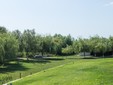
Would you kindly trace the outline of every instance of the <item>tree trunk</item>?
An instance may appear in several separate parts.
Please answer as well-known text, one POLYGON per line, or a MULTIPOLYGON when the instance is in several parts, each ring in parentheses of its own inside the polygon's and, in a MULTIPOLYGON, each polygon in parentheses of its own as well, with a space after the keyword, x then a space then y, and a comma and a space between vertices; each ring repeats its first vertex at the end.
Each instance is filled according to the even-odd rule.
POLYGON ((2 58, 2 65, 3 67, 5 62, 3 56, 2 58))
POLYGON ((29 59, 27 55, 27 57, 27 62, 29 59))
POLYGON ((95 52, 95 56, 96 58, 96 54, 95 52))
POLYGON ((44 53, 43 48, 41 54, 42 52, 42 57, 44 53))
POLYGON ((19 64, 19 58, 17 58, 17 64, 19 64))
POLYGON ((85 53, 84 51, 84 55, 85 57, 85 53))
POLYGON ((27 62, 29 60, 28 55, 28 51, 26 54, 27 62))
POLYGON ((85 57, 85 51, 84 53, 84 59, 85 57))
POLYGON ((103 54, 103 59, 104 57, 104 52, 103 54))

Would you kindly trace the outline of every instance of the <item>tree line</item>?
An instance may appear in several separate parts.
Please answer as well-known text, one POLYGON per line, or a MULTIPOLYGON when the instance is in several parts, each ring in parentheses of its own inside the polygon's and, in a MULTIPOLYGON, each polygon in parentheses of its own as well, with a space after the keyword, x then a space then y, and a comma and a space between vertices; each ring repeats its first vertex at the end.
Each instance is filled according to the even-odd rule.
POLYGON ((103 56, 103 57, 107 55, 112 55, 113 53, 113 36, 111 36, 108 38, 101 37, 97 35, 89 38, 90 39, 82 38, 75 39, 70 35, 64 36, 60 34, 56 34, 52 36, 53 35, 41 35, 36 33, 34 29, 30 30, 29 29, 25 30, 24 30, 23 34, 21 31, 17 30, 16 30, 12 32, 8 31, 5 27, 0 27, 0 63, 3 64, 7 61, 16 59, 18 57, 26 57, 27 59, 32 58, 33 58, 34 55, 43 55, 41 56, 47 55, 45 56, 54 55, 68 55, 77 54, 83 52, 85 57, 85 52, 89 52, 91 55, 96 56, 103 56))

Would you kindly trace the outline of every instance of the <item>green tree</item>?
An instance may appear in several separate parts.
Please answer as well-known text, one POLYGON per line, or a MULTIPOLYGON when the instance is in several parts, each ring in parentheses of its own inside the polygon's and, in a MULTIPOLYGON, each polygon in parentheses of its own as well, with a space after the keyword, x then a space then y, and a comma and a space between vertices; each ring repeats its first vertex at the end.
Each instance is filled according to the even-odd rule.
POLYGON ((100 37, 97 35, 96 36, 90 37, 90 52, 93 52, 96 57, 98 50, 97 46, 99 42, 100 37))
POLYGON ((76 54, 77 54, 81 52, 81 48, 80 45, 79 40, 75 39, 77 40, 73 41, 73 46, 72 44, 74 52, 76 54))
POLYGON ((7 61, 11 60, 16 59, 16 55, 18 51, 18 40, 15 38, 16 37, 9 33, 6 34, 5 32, 4 34, 0 34, 0 45, 1 43, 0 48, 2 49, 0 49, 1 63, 3 64, 7 61))
POLYGON ((3 40, 0 33, 0 61, 2 65, 4 62, 5 53, 4 46, 4 42, 5 44, 4 39, 3 40))
POLYGON ((109 45, 111 48, 112 54, 113 56, 113 36, 110 36, 109 39, 109 45))
POLYGON ((79 47, 80 51, 84 53, 84 57, 85 56, 85 52, 89 52, 89 41, 90 40, 86 39, 79 38, 79 44, 80 42, 79 47))
POLYGON ((67 55, 73 54, 74 52, 73 47, 70 45, 69 47, 68 44, 66 48, 62 48, 62 54, 67 55))
POLYGON ((62 43, 64 43, 63 40, 63 36, 61 35, 55 35, 52 40, 54 53, 60 55, 62 52, 62 48, 64 44, 62 43))
POLYGON ((35 50, 37 43, 36 38, 36 34, 34 29, 32 30, 25 30, 22 36, 22 42, 25 46, 24 45, 26 54, 27 59, 28 61, 28 57, 30 53, 32 53, 36 52, 36 48, 35 50))
POLYGON ((7 29, 4 27, 0 26, 0 33, 7 33, 7 29))
POLYGON ((68 45, 72 45, 74 40, 75 39, 70 36, 72 35, 69 35, 65 37, 65 43, 68 45))

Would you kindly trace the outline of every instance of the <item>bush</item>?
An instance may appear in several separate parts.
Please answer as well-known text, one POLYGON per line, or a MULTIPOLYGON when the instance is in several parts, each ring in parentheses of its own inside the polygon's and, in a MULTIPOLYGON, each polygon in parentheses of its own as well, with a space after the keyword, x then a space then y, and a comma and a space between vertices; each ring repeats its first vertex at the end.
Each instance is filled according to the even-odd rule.
POLYGON ((26 52, 18 52, 17 55, 17 57, 26 57, 26 52))
POLYGON ((74 53, 73 48, 72 46, 67 46, 66 48, 62 48, 62 54, 66 55, 70 55, 74 53))

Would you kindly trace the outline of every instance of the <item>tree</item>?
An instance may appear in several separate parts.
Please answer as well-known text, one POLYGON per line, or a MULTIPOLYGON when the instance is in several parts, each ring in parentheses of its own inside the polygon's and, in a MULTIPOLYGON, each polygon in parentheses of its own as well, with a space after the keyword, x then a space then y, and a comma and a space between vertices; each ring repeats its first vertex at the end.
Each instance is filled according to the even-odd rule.
POLYGON ((7 33, 7 29, 4 27, 0 26, 0 33, 7 33))
POLYGON ((79 40, 75 39, 77 40, 73 41, 73 46, 72 44, 74 52, 76 54, 80 53, 81 49, 80 45, 79 40))
POLYGON ((88 39, 85 39, 79 38, 79 44, 80 42, 79 47, 80 51, 84 53, 84 57, 85 56, 85 52, 89 52, 89 43, 88 39))
POLYGON ((65 37, 65 43, 68 45, 72 45, 74 40, 71 36, 72 35, 69 35, 65 37))
POLYGON ((0 61, 2 65, 4 62, 5 53, 4 46, 4 41, 1 36, 0 34, 0 61))
POLYGON ((54 53, 60 55, 62 52, 61 53, 62 49, 62 48, 64 44, 63 45, 64 41, 63 43, 64 39, 63 41, 63 36, 58 34, 57 36, 57 34, 55 35, 54 36, 52 40, 54 53))
POLYGON ((48 35, 44 37, 43 38, 43 46, 44 44, 43 48, 45 53, 52 53, 52 36, 48 35))
POLYGON ((90 39, 90 51, 95 53, 95 56, 97 56, 97 53, 102 54, 104 58, 105 53, 110 51, 111 49, 111 45, 108 39, 102 37, 96 36, 92 37, 90 39))
POLYGON ((36 34, 34 29, 32 30, 25 30, 22 36, 22 39, 24 43, 25 47, 25 51, 27 56, 26 55, 27 59, 28 60, 29 53, 31 52, 32 53, 36 51, 35 47, 36 47, 37 42, 36 41, 36 34))
POLYGON ((12 32, 12 35, 15 36, 19 43, 19 52, 23 52, 23 48, 25 47, 21 46, 22 44, 21 40, 22 42, 22 33, 18 30, 16 30, 12 32))
POLYGON ((0 51, 0 55, 1 57, 0 62, 3 64, 7 61, 11 60, 16 59, 16 55, 18 51, 18 40, 15 38, 16 37, 9 33, 6 34, 5 32, 4 34, 0 34, 0 45, 1 43, 0 48, 1 48, 0 51))
POLYGON ((113 36, 110 36, 109 39, 109 45, 111 48, 112 54, 113 56, 113 36))
POLYGON ((89 46, 90 44, 90 52, 95 54, 93 55, 96 56, 97 56, 98 49, 97 46, 100 41, 99 40, 100 38, 97 34, 96 36, 90 37, 89 42, 90 40, 89 46))
POLYGON ((66 48, 62 48, 62 54, 67 55, 73 54, 74 52, 73 47, 70 45, 69 47, 68 44, 66 48))

